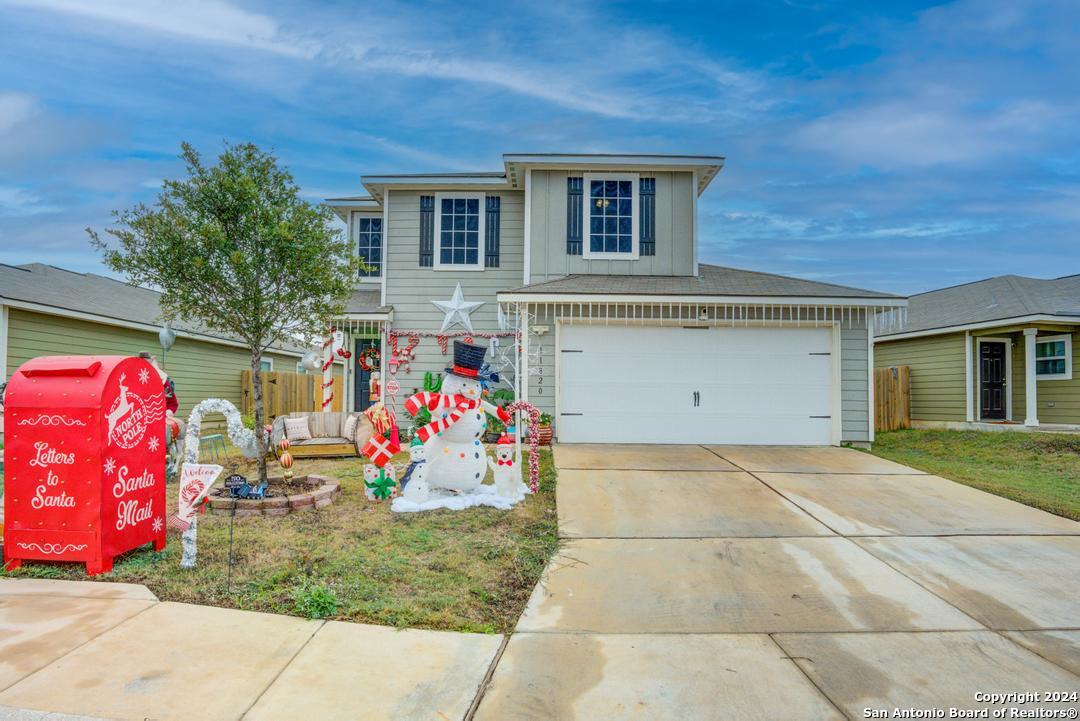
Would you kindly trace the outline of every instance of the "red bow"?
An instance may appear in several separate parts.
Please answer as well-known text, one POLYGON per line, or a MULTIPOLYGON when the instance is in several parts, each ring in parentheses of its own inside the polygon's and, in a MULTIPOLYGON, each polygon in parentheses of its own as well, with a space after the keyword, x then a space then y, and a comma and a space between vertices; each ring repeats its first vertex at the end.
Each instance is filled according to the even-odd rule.
POLYGON ((496 464, 500 466, 505 465, 510 466, 514 465, 512 460, 502 461, 504 460, 498 460, 496 464))

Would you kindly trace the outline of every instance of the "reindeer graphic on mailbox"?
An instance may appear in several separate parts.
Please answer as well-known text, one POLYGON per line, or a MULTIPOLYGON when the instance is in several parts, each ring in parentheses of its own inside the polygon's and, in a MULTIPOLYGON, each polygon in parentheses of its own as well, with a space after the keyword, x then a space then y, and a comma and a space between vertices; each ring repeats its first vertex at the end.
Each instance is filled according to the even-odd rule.
POLYGON ((165 548, 165 400, 163 384, 157 371, 143 358, 120 356, 52 356, 33 359, 22 365, 11 378, 5 394, 5 517, 3 558, 6 569, 16 568, 25 560, 85 562, 88 575, 111 571, 114 557, 151 541, 157 551, 165 548))

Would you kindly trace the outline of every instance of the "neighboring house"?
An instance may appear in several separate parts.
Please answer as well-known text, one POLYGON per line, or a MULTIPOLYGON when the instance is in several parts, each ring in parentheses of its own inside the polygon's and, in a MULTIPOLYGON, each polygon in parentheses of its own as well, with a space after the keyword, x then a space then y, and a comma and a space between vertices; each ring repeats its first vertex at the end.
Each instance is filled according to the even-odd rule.
POLYGON ((911 414, 914 426, 998 428, 1012 424, 1034 427, 1080 426, 1080 377, 1075 366, 1080 349, 1080 275, 1047 280, 1008 275, 911 296, 905 322, 885 331, 879 331, 875 340, 875 366, 909 365, 911 380, 911 414))
MULTIPOLYGON (((183 322, 172 324, 178 338, 164 359, 158 336, 162 326, 159 304, 160 293, 99 275, 79 273, 37 263, 19 266, 0 265, 0 376, 5 382, 22 363, 36 356, 78 354, 133 355, 146 350, 157 357, 174 381, 180 406, 178 415, 185 417, 195 403, 210 398, 223 398, 241 406, 240 370, 250 369, 250 352, 236 339, 183 322)), ((264 356, 263 369, 296 372, 304 350, 299 347, 279 347, 264 356)))
MULTIPOLYGON (((521 397, 553 415, 559 442, 830 444, 872 441, 871 343, 867 321, 874 313, 905 305, 901 297, 830 284, 700 264, 698 199, 723 166, 723 158, 658 155, 506 155, 500 172, 363 176, 367 195, 326 201, 346 223, 359 253, 377 269, 358 281, 356 297, 340 324, 356 343, 382 344, 381 375, 399 392, 382 395, 403 416, 403 400, 421 385, 424 371, 443 371, 452 359, 431 337, 422 337, 409 372, 390 373, 385 331, 439 333, 446 314, 431 301, 448 301, 459 282, 466 302, 483 303, 469 313, 476 333, 497 332, 497 307, 510 317, 523 317, 521 397)), ((368 391, 353 362, 346 379, 350 399, 366 399, 368 391)))

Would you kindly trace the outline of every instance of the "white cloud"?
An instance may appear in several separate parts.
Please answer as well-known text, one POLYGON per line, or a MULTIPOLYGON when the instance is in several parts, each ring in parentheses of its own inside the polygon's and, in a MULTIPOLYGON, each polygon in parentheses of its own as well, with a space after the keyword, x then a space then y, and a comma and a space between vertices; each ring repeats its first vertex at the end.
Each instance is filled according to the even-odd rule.
POLYGON ((120 24, 198 41, 241 46, 297 57, 312 57, 319 49, 318 45, 282 35, 277 21, 266 15, 247 11, 222 0, 91 0, 3 0, 7 4, 80 16, 107 23, 120 24))
POLYGON ((44 203, 40 197, 19 187, 9 186, 0 186, 0 216, 26 216, 59 211, 58 207, 44 203))
POLYGON ((7 92, 9 93, 0 93, 0 140, 3 135, 21 123, 32 117, 37 111, 35 102, 31 96, 25 94, 7 92))

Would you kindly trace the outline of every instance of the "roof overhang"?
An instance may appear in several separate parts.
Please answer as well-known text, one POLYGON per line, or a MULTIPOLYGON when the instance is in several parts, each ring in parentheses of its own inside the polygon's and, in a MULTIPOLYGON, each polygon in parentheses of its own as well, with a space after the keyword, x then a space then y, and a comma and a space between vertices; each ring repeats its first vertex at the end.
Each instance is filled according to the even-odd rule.
POLYGON ((434 174, 374 175, 361 177, 361 181, 364 187, 381 206, 386 191, 394 189, 423 190, 506 190, 513 189, 503 173, 480 173, 472 174, 450 173, 448 174, 434 174))
POLYGON ((336 215, 343 221, 348 223, 349 219, 349 213, 353 211, 358 211, 381 212, 382 208, 381 203, 371 196, 355 196, 357 197, 335 198, 329 198, 324 200, 324 204, 331 208, 336 215))
POLYGON ((556 169, 602 171, 623 171, 631 169, 640 170, 695 172, 697 179, 697 194, 701 194, 723 167, 725 159, 721 156, 661 155, 642 154, 504 154, 503 158, 508 182, 515 188, 524 188, 525 170, 530 169, 556 169))
POLYGON ((777 306, 793 305, 826 307, 830 306, 884 308, 899 308, 907 306, 907 299, 897 298, 788 296, 734 296, 712 295, 670 295, 575 293, 533 293, 510 291, 497 294, 497 302, 544 304, 623 304, 650 305, 679 304, 720 305, 777 306))
MULTIPOLYGON (((162 329, 162 325, 155 325, 48 305, 3 297, 0 297, 0 305, 43 314, 73 319, 110 326, 145 331, 156 334, 162 329)), ((242 342, 204 333, 173 327, 172 329, 178 337, 214 344, 246 349, 248 346, 242 342)), ((270 347, 267 352, 299 358, 303 356, 304 351, 277 347, 270 347)))
POLYGON ((875 342, 887 342, 899 340, 977 330, 981 330, 1027 323, 1073 323, 1080 324, 1080 315, 1072 316, 1065 316, 1050 314, 1033 314, 986 321, 906 332, 883 334, 875 336, 875 342))

